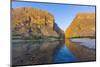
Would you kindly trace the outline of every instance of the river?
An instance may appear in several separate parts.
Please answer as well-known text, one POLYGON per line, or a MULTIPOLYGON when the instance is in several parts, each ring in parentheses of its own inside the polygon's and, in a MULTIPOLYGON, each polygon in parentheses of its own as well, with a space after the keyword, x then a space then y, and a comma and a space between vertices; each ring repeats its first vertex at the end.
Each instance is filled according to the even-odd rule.
POLYGON ((81 61, 90 61, 88 60, 92 61, 95 60, 95 39, 92 39, 84 38, 82 39, 67 39, 64 41, 61 40, 57 41, 18 41, 20 42, 16 41, 12 41, 12 65, 29 65, 44 64, 60 63, 74 62, 81 61))

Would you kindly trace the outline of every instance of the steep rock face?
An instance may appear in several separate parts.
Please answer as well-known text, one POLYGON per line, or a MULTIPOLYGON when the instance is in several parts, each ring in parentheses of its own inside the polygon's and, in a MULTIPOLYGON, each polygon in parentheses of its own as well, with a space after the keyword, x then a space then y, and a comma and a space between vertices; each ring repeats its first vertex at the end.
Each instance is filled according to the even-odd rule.
POLYGON ((76 37, 95 37, 95 13, 78 13, 75 18, 72 22, 70 26, 68 28, 65 33, 65 37, 67 38, 76 37))
POLYGON ((54 17, 53 15, 46 11, 34 8, 14 8, 16 9, 12 9, 12 29, 13 35, 18 34, 24 37, 29 37, 30 36, 34 37, 39 36, 52 36, 61 37, 59 36, 63 35, 63 33, 61 29, 57 26, 55 22, 54 17))

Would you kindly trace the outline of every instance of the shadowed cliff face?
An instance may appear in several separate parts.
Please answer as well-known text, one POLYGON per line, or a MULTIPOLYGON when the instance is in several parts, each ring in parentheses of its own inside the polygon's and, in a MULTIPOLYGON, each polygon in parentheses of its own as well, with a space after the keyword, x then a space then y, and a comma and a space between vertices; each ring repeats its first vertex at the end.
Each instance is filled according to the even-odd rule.
POLYGON ((50 36, 61 37, 59 36, 63 35, 63 33, 61 29, 55 24, 54 16, 46 11, 34 8, 15 8, 17 9, 12 9, 12 29, 13 35, 19 35, 24 37, 28 37, 31 36, 33 37, 36 36, 34 37, 39 36, 50 36))
POLYGON ((69 27, 66 31, 65 34, 66 38, 75 37, 95 37, 95 13, 78 13, 74 19, 69 27))

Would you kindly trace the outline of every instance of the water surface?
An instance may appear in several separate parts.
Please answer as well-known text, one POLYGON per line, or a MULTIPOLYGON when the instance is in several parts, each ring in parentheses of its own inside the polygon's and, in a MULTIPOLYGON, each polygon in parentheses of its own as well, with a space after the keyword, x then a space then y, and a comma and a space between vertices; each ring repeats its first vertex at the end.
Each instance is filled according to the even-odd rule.
POLYGON ((66 46, 65 44, 58 49, 56 51, 54 55, 54 63, 58 63, 71 62, 75 62, 77 59, 72 53, 66 46))
POLYGON ((73 62, 77 59, 75 57, 71 52, 66 46, 64 42, 65 41, 45 41, 47 42, 43 41, 26 41, 28 42, 24 41, 26 42, 22 41, 23 42, 19 41, 19 42, 14 41, 13 43, 12 41, 12 59, 13 65, 20 65, 35 64, 41 64, 56 63, 69 62, 73 62))
POLYGON ((95 49, 95 39, 87 38, 77 38, 75 39, 71 39, 72 42, 79 42, 80 44, 81 45, 86 46, 86 47, 95 49))
POLYGON ((13 40, 12 43, 12 64, 15 65, 28 65, 43 64, 59 63, 71 62, 84 61, 91 61, 96 59, 95 54, 95 39, 66 39, 65 41, 61 40, 57 41, 34 41, 30 40, 26 41, 22 40, 13 40))

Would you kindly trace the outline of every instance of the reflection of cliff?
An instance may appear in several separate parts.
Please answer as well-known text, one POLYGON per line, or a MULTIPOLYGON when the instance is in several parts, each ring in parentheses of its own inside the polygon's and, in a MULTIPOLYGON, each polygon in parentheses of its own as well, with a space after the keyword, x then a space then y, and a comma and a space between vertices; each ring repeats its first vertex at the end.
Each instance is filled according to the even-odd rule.
POLYGON ((83 61, 95 61, 96 59, 96 53, 95 49, 93 49, 80 45, 80 43, 78 42, 72 42, 71 40, 67 39, 66 38, 65 43, 66 45, 73 54, 77 57, 77 61, 80 61, 78 62, 83 61))
POLYGON ((95 13, 78 13, 75 18, 72 22, 68 29, 66 30, 65 34, 66 38, 73 37, 95 37, 95 13))
POLYGON ((63 37, 63 32, 62 31, 56 24, 54 18, 54 16, 46 11, 34 8, 15 8, 17 9, 12 9, 12 27, 13 35, 19 35, 24 37, 28 37, 39 38, 37 37, 41 38, 46 36, 53 37, 60 37, 61 34, 63 37))
POLYGON ((51 42, 47 41, 42 42, 44 41, 36 41, 32 42, 28 41, 30 42, 23 41, 23 42, 20 43, 20 42, 15 43, 13 42, 14 45, 12 45, 13 49, 12 50, 12 64, 15 65, 22 65, 37 64, 42 64, 53 63, 53 55, 55 50, 60 47, 63 42, 59 41, 49 41, 51 42))

